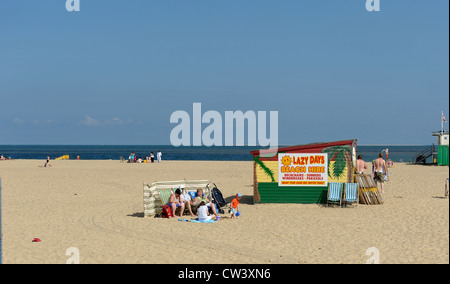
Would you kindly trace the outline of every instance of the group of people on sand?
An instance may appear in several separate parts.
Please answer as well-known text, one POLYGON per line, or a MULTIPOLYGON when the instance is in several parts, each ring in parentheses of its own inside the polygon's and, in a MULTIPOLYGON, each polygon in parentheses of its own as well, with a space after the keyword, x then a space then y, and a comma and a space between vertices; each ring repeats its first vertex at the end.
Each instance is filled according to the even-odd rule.
MULTIPOLYGON (((178 217, 182 218, 186 207, 189 212, 191 217, 197 217, 199 221, 207 221, 215 219, 218 220, 218 213, 215 204, 210 201, 204 194, 202 189, 196 189, 196 196, 193 200, 189 193, 183 186, 178 187, 174 193, 171 195, 167 204, 171 209, 173 213, 174 217, 178 217), (178 207, 180 210, 180 216, 174 215, 178 207), (193 213, 193 209, 196 209, 196 214, 193 213), (212 213, 209 213, 211 209, 212 213)), ((239 200, 243 197, 239 192, 232 201, 230 210, 231 218, 236 219, 236 215, 239 210, 239 200)))
MULTIPOLYGON (((386 179, 385 179, 387 175, 387 169, 385 160, 383 159, 383 155, 384 154, 380 153, 377 159, 372 162, 372 176, 376 184, 380 183, 381 185, 381 193, 384 193, 384 183, 386 179)), ((366 162, 362 159, 362 155, 358 155, 357 159, 356 168, 356 174, 364 174, 364 170, 368 168, 367 167, 366 162)))
MULTIPOLYGON (((142 157, 137 157, 137 156, 133 151, 129 156, 128 163, 143 163, 144 161, 144 159, 142 157)), ((148 161, 150 163, 154 163, 155 161, 155 156, 153 152, 151 152, 150 155, 145 157, 145 160, 148 161)), ((161 162, 162 158, 162 152, 159 150, 158 149, 156 156, 156 160, 159 164, 161 162)))
POLYGON ((11 157, 6 158, 4 155, 0 155, 0 160, 12 160, 11 157))

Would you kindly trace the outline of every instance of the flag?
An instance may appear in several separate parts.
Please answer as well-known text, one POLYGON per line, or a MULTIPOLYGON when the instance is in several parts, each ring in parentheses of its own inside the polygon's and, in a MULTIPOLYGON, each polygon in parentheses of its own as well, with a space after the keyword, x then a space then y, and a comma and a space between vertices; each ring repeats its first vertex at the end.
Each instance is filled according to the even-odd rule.
POLYGON ((445 117, 442 111, 442 122, 445 123, 447 122, 445 117))

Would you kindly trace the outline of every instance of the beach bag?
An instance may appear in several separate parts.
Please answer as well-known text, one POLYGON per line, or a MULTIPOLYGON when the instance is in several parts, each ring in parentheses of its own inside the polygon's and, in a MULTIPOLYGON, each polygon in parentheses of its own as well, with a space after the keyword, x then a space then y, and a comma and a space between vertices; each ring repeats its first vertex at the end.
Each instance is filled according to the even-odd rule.
POLYGON ((164 218, 168 218, 173 217, 170 206, 166 205, 165 204, 162 208, 162 210, 161 217, 164 218))

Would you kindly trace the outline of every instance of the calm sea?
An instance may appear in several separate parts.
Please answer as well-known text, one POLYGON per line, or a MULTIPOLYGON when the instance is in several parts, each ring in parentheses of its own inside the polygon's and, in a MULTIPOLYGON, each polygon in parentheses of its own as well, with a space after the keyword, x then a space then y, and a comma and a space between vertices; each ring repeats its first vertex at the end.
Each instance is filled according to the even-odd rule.
MULTIPOLYGON (((146 158, 153 151, 156 157, 156 151, 161 150, 163 160, 208 160, 231 161, 252 161, 251 151, 260 148, 256 147, 208 147, 204 146, 196 147, 176 147, 168 145, 122 145, 118 146, 110 145, 12 145, 0 145, 0 155, 14 159, 38 159, 45 160, 48 154, 53 159, 60 156, 69 155, 71 159, 76 159, 78 155, 83 160, 119 160, 121 156, 127 159, 131 152, 135 152, 138 157, 146 158)), ((389 158, 395 162, 407 162, 412 161, 413 157, 432 145, 416 146, 398 146, 381 145, 377 146, 357 146, 358 154, 362 154, 365 161, 371 161, 377 158, 378 154, 384 149, 389 148, 389 158)))

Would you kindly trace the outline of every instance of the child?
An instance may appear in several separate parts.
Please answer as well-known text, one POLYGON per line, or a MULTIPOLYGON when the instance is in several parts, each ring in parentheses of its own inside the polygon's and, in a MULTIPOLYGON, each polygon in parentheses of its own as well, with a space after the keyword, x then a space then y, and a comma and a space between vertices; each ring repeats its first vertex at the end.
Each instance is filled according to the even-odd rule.
POLYGON ((231 205, 231 211, 230 209, 231 217, 232 219, 236 219, 236 213, 239 212, 239 201, 242 197, 243 196, 239 193, 237 193, 235 198, 232 200, 231 205))
MULTIPOLYGON (((212 218, 213 217, 209 216, 209 212, 208 207, 207 207, 205 202, 203 201, 201 201, 201 202, 198 208, 197 207, 198 220, 201 221, 208 221, 212 219, 212 218)), ((215 217, 214 214, 213 216, 215 217)))

